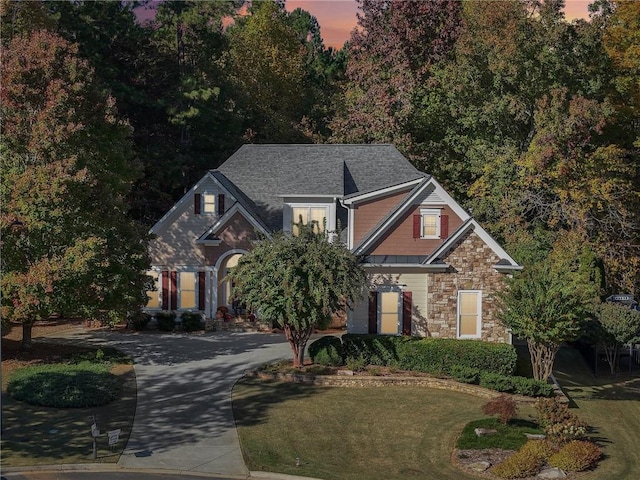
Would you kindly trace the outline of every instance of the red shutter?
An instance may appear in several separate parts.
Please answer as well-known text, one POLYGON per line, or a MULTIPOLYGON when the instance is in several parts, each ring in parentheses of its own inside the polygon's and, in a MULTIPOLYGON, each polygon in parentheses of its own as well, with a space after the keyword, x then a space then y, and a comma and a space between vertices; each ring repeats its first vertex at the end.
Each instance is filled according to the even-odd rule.
POLYGON ((441 215, 440 220, 440 236, 443 240, 449 236, 448 227, 448 215, 441 215))
POLYGON ((413 238, 420 238, 421 236, 421 215, 413 215, 413 238))
POLYGON ((402 329, 402 335, 411 335, 412 306, 412 292, 408 291, 403 292, 402 329))
POLYGON ((218 202, 217 206, 218 208, 218 212, 216 212, 220 215, 224 214, 225 210, 225 195, 223 194, 219 194, 217 198, 218 198, 218 202))
POLYGON ((201 271, 202 272, 198 272, 198 310, 205 310, 205 272, 201 271))
POLYGON ((369 297, 368 320, 368 334, 377 334, 377 302, 378 295, 376 291, 371 291, 369 297))
POLYGON ((194 214, 200 214, 201 212, 201 194, 194 194, 194 214))
POLYGON ((177 310, 177 271, 170 271, 170 303, 169 310, 177 310))
POLYGON ((162 271, 162 303, 161 305, 163 310, 169 310, 169 271, 162 271))

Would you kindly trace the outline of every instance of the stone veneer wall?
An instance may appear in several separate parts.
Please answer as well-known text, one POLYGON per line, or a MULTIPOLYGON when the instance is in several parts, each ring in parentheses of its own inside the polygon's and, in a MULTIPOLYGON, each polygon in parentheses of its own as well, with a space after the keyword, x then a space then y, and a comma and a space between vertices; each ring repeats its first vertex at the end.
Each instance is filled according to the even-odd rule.
POLYGON ((447 338, 456 338, 457 328, 457 296, 459 290, 482 290, 482 327, 481 336, 482 340, 505 343, 509 341, 509 336, 505 328, 498 321, 496 317, 496 302, 493 294, 504 287, 504 274, 499 273, 492 267, 500 260, 494 252, 472 231, 462 237, 443 260, 451 266, 448 272, 429 274, 428 285, 428 336, 447 338))

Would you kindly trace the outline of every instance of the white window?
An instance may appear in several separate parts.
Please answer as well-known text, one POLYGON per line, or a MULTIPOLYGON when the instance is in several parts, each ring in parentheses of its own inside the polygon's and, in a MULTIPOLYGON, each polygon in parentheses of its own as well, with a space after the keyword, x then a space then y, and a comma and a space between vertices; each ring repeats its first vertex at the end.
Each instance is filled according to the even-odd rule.
POLYGON ((319 233, 325 231, 325 223, 327 223, 327 207, 301 206, 292 207, 292 234, 296 237, 299 233, 297 224, 302 220, 302 224, 307 225, 312 224, 314 233, 319 233))
POLYGON ((196 309, 196 281, 197 277, 196 272, 180 272, 179 275, 179 309, 196 309))
POLYGON ((421 219, 421 224, 420 237, 424 239, 435 239, 440 238, 441 234, 440 228, 441 226, 441 211, 436 209, 420 209, 421 219))
POLYGON ((216 195, 211 193, 203 193, 202 196, 202 209, 203 213, 216 213, 216 195))
POLYGON ((397 291, 382 291, 378 293, 379 307, 378 330, 379 334, 396 335, 400 332, 401 306, 400 302, 401 296, 401 292, 397 291))
POLYGON ((153 277, 153 282, 154 289, 146 292, 148 300, 146 306, 148 308, 152 308, 156 309, 161 308, 161 295, 160 280, 159 282, 160 276, 159 272, 151 270, 146 272, 147 276, 153 277))
POLYGON ((478 290, 467 290, 458 292, 457 334, 458 338, 481 338, 481 322, 482 292, 478 290))

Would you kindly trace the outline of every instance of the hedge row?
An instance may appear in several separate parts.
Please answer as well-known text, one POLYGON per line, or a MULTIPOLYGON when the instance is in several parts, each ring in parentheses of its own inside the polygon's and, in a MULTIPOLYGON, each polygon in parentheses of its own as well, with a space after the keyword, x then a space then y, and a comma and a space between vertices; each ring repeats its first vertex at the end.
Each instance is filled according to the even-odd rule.
POLYGON ((517 354, 512 345, 471 340, 439 339, 418 339, 410 337, 346 334, 340 339, 336 337, 323 337, 310 345, 309 351, 313 363, 336 365, 337 357, 341 357, 342 363, 354 359, 360 359, 369 365, 391 366, 407 370, 418 371, 438 375, 452 375, 473 369, 503 375, 511 375, 515 371, 517 354), (323 363, 326 359, 331 359, 329 363, 323 363))

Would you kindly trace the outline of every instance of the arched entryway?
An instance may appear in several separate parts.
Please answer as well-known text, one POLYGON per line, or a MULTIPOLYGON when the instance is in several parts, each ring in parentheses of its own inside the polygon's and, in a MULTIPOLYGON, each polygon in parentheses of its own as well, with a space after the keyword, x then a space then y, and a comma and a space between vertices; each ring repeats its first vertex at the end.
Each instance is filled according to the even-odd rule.
POLYGON ((232 311, 232 290, 233 286, 230 280, 226 280, 226 276, 233 267, 237 266, 239 259, 248 252, 242 250, 233 250, 228 252, 218 260, 216 267, 217 275, 217 307, 226 306, 232 311))

